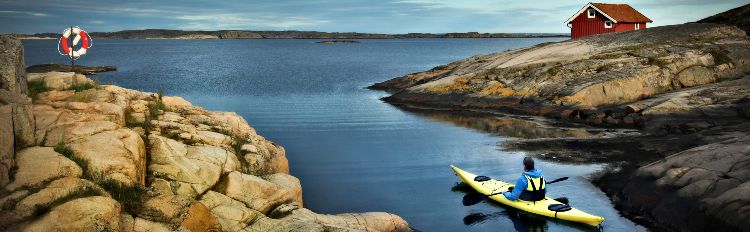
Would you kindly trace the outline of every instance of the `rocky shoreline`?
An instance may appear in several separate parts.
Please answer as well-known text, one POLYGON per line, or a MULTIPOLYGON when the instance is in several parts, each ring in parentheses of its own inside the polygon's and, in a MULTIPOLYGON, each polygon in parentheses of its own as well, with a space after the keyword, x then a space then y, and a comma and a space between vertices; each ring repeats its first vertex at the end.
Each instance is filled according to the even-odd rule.
POLYGON ((652 229, 673 231, 744 230, 750 226, 750 213, 745 209, 750 203, 750 147, 746 138, 750 136, 750 41, 745 31, 730 25, 692 23, 594 36, 473 57, 372 85, 368 88, 388 91, 394 94, 382 100, 403 107, 424 107, 455 110, 478 110, 506 114, 535 115, 569 123, 579 123, 608 128, 637 128, 641 133, 599 138, 550 138, 505 141, 502 149, 527 151, 539 158, 562 162, 610 164, 610 168, 591 180, 606 193, 624 215, 652 229))
POLYGON ((20 41, 7 36, 0 36, 0 157, 0 230, 7 231, 294 231, 413 231, 400 216, 379 212, 330 215, 318 214, 303 208, 302 191, 299 180, 290 174, 284 148, 257 134, 240 115, 230 112, 213 112, 194 106, 182 98, 132 90, 110 85, 100 85, 83 75, 70 72, 50 72, 26 73, 20 41))

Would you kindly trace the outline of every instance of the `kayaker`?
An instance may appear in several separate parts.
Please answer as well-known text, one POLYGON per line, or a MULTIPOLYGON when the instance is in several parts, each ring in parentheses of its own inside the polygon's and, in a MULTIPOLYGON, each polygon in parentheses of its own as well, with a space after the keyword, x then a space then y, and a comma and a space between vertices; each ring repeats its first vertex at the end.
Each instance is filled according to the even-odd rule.
POLYGON ((534 160, 530 157, 525 157, 523 161, 524 173, 516 180, 515 188, 511 188, 508 192, 502 193, 508 200, 515 200, 519 199, 527 201, 535 201, 544 200, 546 191, 545 181, 541 170, 535 169, 534 164, 534 160))

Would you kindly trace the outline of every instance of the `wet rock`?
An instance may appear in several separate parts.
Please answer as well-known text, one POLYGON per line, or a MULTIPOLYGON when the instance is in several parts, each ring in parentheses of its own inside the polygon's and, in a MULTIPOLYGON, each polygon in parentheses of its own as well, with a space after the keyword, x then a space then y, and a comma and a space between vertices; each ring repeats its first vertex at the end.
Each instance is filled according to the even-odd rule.
MULTIPOLYGON (((749 225, 750 213, 741 208, 750 203, 750 153, 750 137, 741 137, 686 150, 640 168, 636 173, 640 177, 656 179, 657 186, 678 189, 677 195, 686 199, 697 199, 698 209, 705 209, 707 215, 737 228, 745 228, 749 225)), ((654 211, 663 210, 656 204, 654 211)))

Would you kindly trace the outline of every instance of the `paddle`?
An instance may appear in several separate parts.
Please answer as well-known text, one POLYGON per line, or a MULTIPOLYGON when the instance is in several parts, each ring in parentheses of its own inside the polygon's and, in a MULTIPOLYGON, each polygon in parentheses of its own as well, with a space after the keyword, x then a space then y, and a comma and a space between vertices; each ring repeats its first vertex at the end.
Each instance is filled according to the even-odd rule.
MULTIPOLYGON (((463 197, 462 202, 465 206, 469 206, 474 205, 486 199, 491 196, 501 194, 504 192, 500 192, 489 194, 490 195, 483 194, 476 192, 470 192, 463 197)), ((484 176, 477 176, 473 180, 480 182, 491 180, 491 178, 484 176)), ((546 183, 546 184, 550 184, 566 180, 569 178, 567 177, 562 177, 546 183)), ((568 204, 568 198, 559 198, 554 200, 562 202, 560 203, 568 204)))

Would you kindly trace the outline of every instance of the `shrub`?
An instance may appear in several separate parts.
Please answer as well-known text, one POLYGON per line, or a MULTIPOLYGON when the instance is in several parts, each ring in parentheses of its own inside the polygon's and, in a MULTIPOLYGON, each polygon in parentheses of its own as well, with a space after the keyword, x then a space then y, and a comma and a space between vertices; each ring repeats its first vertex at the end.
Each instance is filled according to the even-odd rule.
POLYGON ((140 184, 136 183, 131 186, 122 185, 121 183, 110 179, 106 179, 108 180, 101 181, 97 184, 110 193, 112 197, 123 205, 123 209, 127 212, 131 214, 135 215, 141 212, 144 208, 144 202, 149 199, 150 196, 147 188, 140 184))
POLYGON ((722 49, 714 49, 709 51, 709 52, 714 59, 714 64, 717 65, 725 64, 734 63, 732 59, 728 56, 729 51, 722 49))
POLYGON ((140 123, 135 120, 132 115, 133 112, 131 107, 125 107, 124 112, 124 118, 126 127, 132 128, 137 127, 143 127, 143 123, 140 123))
POLYGON ((29 91, 29 94, 32 99, 35 100, 38 98, 38 94, 44 92, 52 90, 41 80, 37 80, 35 81, 31 81, 27 82, 29 91))
POLYGON ((161 114, 162 111, 166 111, 166 106, 159 100, 160 101, 151 102, 147 104, 147 106, 149 110, 149 114, 151 118, 157 118, 159 114, 161 114))
POLYGON ((84 82, 86 83, 81 83, 70 87, 68 90, 73 90, 76 92, 80 92, 85 90, 97 88, 97 84, 94 82, 95 83, 88 82, 84 82))

